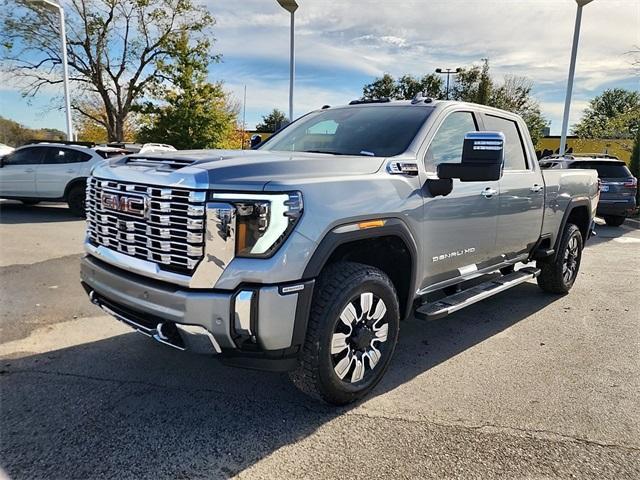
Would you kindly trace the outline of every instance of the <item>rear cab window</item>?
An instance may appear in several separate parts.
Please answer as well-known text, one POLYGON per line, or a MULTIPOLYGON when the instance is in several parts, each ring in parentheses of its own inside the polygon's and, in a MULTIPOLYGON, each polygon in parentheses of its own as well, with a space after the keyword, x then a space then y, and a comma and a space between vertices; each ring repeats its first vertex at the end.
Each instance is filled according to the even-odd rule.
POLYGON ((487 114, 484 114, 483 118, 484 126, 487 131, 495 131, 502 132, 505 136, 505 159, 504 170, 507 171, 509 170, 520 171, 528 169, 523 140, 516 121, 487 114))

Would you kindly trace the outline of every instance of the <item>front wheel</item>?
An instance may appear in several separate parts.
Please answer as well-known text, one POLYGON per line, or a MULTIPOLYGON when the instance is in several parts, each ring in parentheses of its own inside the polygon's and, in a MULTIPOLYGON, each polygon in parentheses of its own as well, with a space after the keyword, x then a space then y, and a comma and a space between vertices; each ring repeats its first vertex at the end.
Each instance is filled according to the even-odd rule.
POLYGON ((580 265, 583 246, 583 241, 581 233, 578 227, 573 224, 567 224, 564 231, 555 259, 538 261, 537 265, 541 269, 541 273, 537 279, 538 284, 541 289, 547 292, 559 294, 567 293, 572 288, 578 273, 580 265))
POLYGON ((397 295, 393 284, 387 275, 376 267, 350 262, 339 262, 328 267, 320 276, 314 294, 305 342, 302 349, 300 366, 290 374, 292 380, 299 389, 314 397, 335 405, 344 405, 364 397, 380 380, 388 367, 397 342, 400 316, 397 295))
POLYGON ((608 216, 604 216, 605 223, 609 226, 618 227, 622 225, 625 221, 627 217, 621 216, 614 216, 606 215, 608 216))
POLYGON ((79 186, 72 187, 67 196, 67 201, 69 208, 74 215, 80 217, 84 218, 86 214, 86 191, 84 186, 78 185, 79 186))

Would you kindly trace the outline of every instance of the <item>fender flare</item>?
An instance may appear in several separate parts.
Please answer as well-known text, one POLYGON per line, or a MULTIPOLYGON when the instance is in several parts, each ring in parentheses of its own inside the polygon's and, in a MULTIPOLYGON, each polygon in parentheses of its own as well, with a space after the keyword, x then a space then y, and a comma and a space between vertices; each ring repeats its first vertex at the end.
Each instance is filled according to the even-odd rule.
POLYGON ((340 228, 358 222, 351 222, 335 227, 325 235, 314 252, 303 273, 303 279, 309 279, 316 278, 320 273, 333 253, 342 245, 355 241, 375 238, 390 237, 396 237, 403 241, 409 251, 411 268, 411 273, 409 281, 409 291, 405 303, 405 311, 402 317, 405 318, 410 314, 416 289, 418 270, 418 251, 416 242, 413 235, 405 223, 400 218, 385 218, 385 225, 380 227, 340 232, 335 231, 340 228))
MULTIPOLYGON (((554 245, 554 252, 553 259, 555 260, 558 254, 558 248, 561 241, 564 230, 568 222, 568 219, 572 211, 579 207, 586 207, 588 216, 589 223, 587 226, 587 234, 594 217, 591 211, 591 200, 587 197, 578 197, 570 200, 566 208, 559 226, 554 245)), ((587 240, 586 236, 583 240, 585 244, 587 240)))

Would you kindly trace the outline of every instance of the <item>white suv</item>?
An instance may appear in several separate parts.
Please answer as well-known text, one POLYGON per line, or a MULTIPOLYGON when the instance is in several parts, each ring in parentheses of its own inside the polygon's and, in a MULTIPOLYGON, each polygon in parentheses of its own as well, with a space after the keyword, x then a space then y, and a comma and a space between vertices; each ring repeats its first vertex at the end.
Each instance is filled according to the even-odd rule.
POLYGON ((91 170, 97 163, 105 161, 105 158, 113 156, 113 152, 101 152, 100 147, 94 148, 77 144, 53 143, 38 143, 24 146, 19 148, 0 159, 0 198, 21 200, 25 204, 33 205, 41 201, 66 201, 71 211, 78 216, 85 216, 85 194, 86 180, 91 170))

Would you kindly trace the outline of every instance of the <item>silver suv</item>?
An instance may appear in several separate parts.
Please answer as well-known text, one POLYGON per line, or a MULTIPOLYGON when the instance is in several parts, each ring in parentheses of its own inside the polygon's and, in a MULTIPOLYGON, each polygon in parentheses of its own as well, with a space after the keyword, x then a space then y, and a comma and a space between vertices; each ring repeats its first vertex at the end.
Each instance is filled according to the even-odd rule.
POLYGON ((362 397, 376 385, 390 364, 403 318, 437 319, 534 278, 544 291, 568 293, 577 278, 584 243, 589 238, 599 193, 596 171, 540 170, 525 123, 517 115, 483 106, 418 97, 412 101, 353 102, 347 106, 326 108, 306 114, 251 151, 213 150, 136 154, 96 167, 87 185, 87 254, 81 263, 81 279, 93 303, 139 332, 176 349, 213 354, 229 365, 289 372, 300 390, 334 404, 344 404, 362 397))

